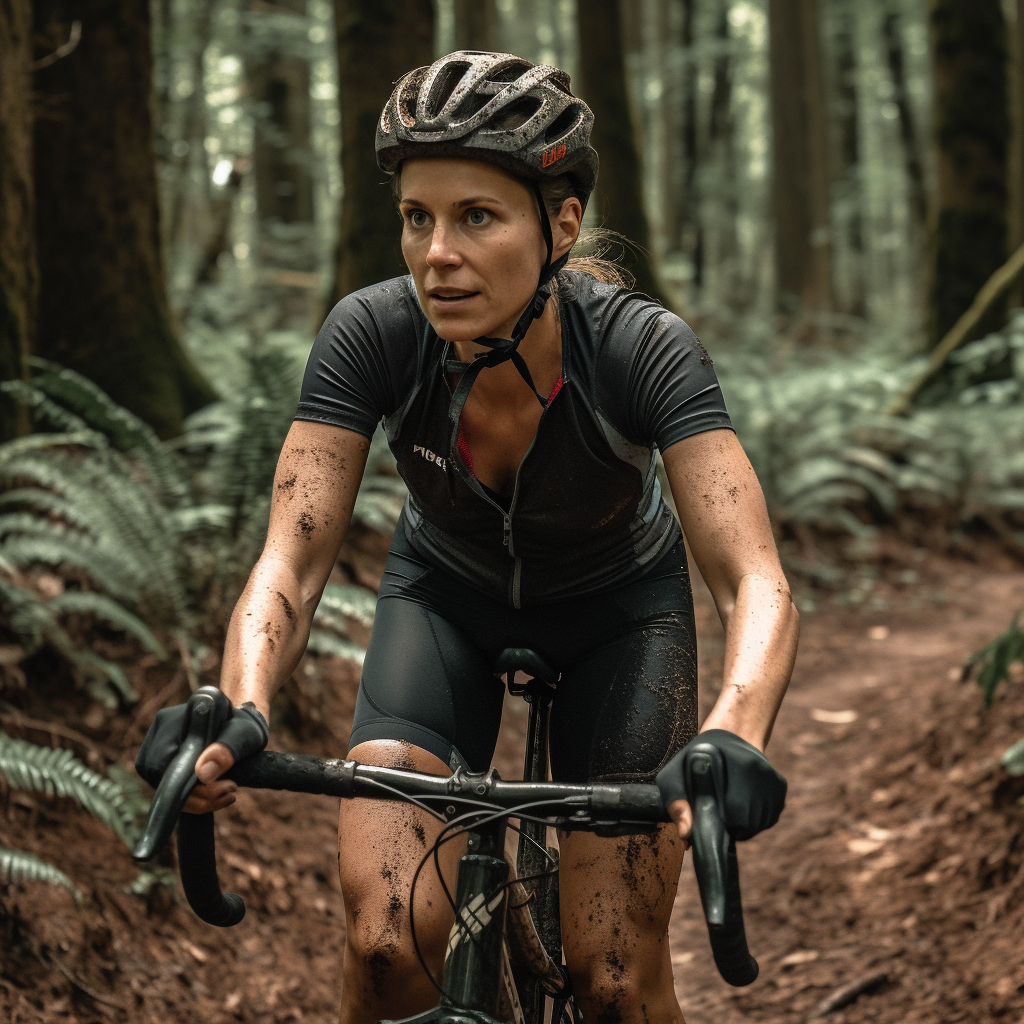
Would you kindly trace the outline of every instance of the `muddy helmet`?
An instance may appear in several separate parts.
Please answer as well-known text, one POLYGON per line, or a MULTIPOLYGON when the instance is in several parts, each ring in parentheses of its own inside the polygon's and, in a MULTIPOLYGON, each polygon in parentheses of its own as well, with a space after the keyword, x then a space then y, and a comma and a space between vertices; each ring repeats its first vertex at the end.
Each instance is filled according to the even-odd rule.
POLYGON ((452 156, 490 161, 515 175, 537 181, 568 174, 584 207, 596 182, 599 156, 589 143, 594 114, 586 104, 571 93, 569 75, 555 67, 534 64, 513 54, 462 50, 446 55, 431 65, 412 70, 398 82, 381 115, 376 134, 376 152, 379 168, 392 175, 404 159, 416 156, 452 156))

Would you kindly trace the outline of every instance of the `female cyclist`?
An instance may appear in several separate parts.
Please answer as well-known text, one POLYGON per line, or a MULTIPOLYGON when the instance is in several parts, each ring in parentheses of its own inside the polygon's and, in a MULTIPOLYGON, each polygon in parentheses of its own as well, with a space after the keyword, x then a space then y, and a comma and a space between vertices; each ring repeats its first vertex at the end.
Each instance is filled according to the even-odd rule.
MULTIPOLYGON (((233 803, 235 784, 217 778, 237 759, 265 746, 270 700, 303 656, 313 614, 347 529, 373 431, 382 420, 409 494, 384 573, 352 729, 350 756, 361 762, 446 774, 459 765, 483 771, 495 746, 503 695, 493 659, 508 646, 533 647, 561 671, 551 719, 551 772, 557 780, 652 780, 698 731, 695 627, 682 533, 660 494, 654 450, 661 451, 684 532, 727 630, 723 687, 703 731, 727 756, 729 824, 739 835, 751 835, 777 818, 784 782, 765 783, 764 747, 791 673, 798 624, 757 480, 733 433, 711 361, 688 327, 659 304, 607 281, 601 265, 567 262, 598 170, 589 142, 592 115, 561 71, 506 54, 456 52, 402 78, 382 114, 377 135, 377 161, 392 179, 402 219, 402 251, 411 274, 349 295, 330 312, 309 358, 296 418, 279 459, 268 542, 230 621, 221 684, 237 709, 220 739, 203 753, 188 810, 204 813, 233 803)), ((576 998, 587 1020, 643 1023, 683 1021, 674 995, 667 928, 691 821, 681 788, 666 769, 659 780, 677 824, 652 836, 608 839, 575 832, 561 841, 560 880, 565 955, 576 998)), ((422 1011, 437 1001, 409 940, 411 874, 439 825, 408 806, 346 800, 340 812, 339 863, 346 910, 342 1021, 361 1024, 422 1011)), ((439 977, 452 916, 436 878, 416 888, 417 937, 439 977)), ((158 720, 139 764, 161 762, 158 720)), ((460 855, 452 843, 444 870, 460 855)), ((168 708, 164 734, 175 731, 168 708)))

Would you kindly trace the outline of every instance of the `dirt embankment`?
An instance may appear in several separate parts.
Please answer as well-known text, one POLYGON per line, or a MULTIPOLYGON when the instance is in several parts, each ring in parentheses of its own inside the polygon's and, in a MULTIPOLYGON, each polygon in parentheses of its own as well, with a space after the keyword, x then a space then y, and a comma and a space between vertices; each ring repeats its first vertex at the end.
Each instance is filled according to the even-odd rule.
MULTIPOLYGON (((1001 629, 1024 602, 1024 574, 936 560, 918 569, 916 582, 877 587, 870 610, 823 604, 805 619, 798 670, 769 751, 790 782, 789 804, 779 827, 740 848, 750 945, 761 962, 761 978, 747 990, 730 990, 714 974, 691 872, 685 868, 672 927, 677 990, 689 1024, 729 1024, 742 1021, 803 1022, 832 1001, 826 1021, 904 1023, 1024 1020, 1024 786, 1004 776, 997 756, 1024 732, 1024 688, 1009 688, 985 714, 975 687, 951 679, 966 655, 1001 629)), ((0 844, 36 852, 68 873, 86 896, 80 907, 62 890, 37 883, 0 890, 0 1018, 20 1024, 306 1022, 336 1021, 343 919, 335 865, 336 804, 323 798, 242 792, 235 807, 217 817, 222 882, 246 898, 249 914, 237 929, 215 930, 201 924, 160 884, 143 897, 126 891, 138 874, 122 844, 76 808, 17 793, 8 794, 0 820, 0 844)), ((129 758, 156 707, 183 699, 188 685, 152 667, 136 669, 134 680, 148 699, 131 714, 104 721, 83 702, 37 691, 8 694, 2 725, 13 734, 45 742, 46 735, 23 720, 57 721, 77 735, 57 739, 97 758, 129 758)), ((289 686, 290 704, 271 745, 335 755, 342 751, 354 700, 356 673, 337 662, 309 660, 289 686)), ((720 631, 706 595, 698 596, 705 708, 713 699, 721 658, 720 631)), ((515 703, 496 760, 503 774, 513 774, 522 740, 523 714, 515 703)))

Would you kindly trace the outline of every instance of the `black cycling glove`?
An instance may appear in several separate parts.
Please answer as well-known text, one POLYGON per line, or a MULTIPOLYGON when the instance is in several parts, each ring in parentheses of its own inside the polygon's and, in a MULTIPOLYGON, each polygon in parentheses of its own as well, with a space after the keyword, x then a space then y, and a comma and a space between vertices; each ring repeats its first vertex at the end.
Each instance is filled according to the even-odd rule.
POLYGON ((687 799, 682 770, 683 759, 692 745, 708 742, 722 753, 725 770, 725 793, 717 793, 719 807, 726 829, 735 840, 746 840, 776 823, 784 806, 787 789, 786 779, 772 767, 764 754, 753 745, 730 731, 719 729, 712 729, 701 733, 673 757, 657 775, 656 782, 666 807, 675 800, 687 799))
MULTIPOLYGON (((160 710, 155 717, 136 758, 136 772, 155 789, 176 754, 186 735, 188 720, 188 704, 183 704, 160 710)), ((246 757, 265 749, 269 738, 269 726, 262 714, 250 701, 238 707, 232 707, 230 716, 221 729, 215 740, 227 746, 237 763, 246 757)))

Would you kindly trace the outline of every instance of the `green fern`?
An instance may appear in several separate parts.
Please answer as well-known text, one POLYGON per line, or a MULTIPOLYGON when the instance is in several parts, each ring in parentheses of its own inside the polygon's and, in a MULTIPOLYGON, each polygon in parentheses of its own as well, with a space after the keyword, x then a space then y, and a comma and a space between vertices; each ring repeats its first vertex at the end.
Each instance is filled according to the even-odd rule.
POLYGON ((349 621, 355 621, 364 626, 372 625, 375 612, 376 595, 366 588, 348 585, 328 584, 325 588, 314 617, 307 649, 314 654, 337 657, 353 661, 361 665, 365 656, 365 649, 351 638, 349 631, 349 621))
POLYGON ((971 655, 966 664, 966 672, 977 672, 977 682, 982 692, 983 699, 986 707, 990 707, 999 684, 1008 679, 1010 663, 1024 661, 1024 632, 1019 623, 1020 613, 1014 617, 1006 631, 996 637, 985 646, 971 655))
POLYGON ((136 837, 134 816, 126 803, 121 787, 88 768, 68 750, 45 748, 25 741, 12 738, 0 731, 0 774, 10 787, 73 800, 114 831, 130 846, 136 837))
POLYGON ((81 894, 69 877, 54 866, 27 852, 14 850, 0 845, 0 881, 7 883, 41 881, 64 887, 75 896, 76 900, 81 899, 81 894))

